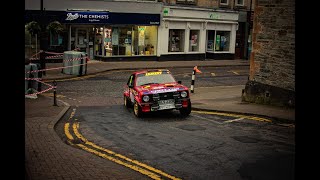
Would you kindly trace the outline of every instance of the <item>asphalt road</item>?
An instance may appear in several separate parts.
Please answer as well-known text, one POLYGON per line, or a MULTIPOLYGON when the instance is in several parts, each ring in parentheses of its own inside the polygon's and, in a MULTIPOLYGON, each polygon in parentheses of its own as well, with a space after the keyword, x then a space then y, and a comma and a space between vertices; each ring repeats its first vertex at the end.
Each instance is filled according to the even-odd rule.
MULTIPOLYGON (((89 141, 93 143, 101 149, 104 148, 148 165, 173 176, 184 179, 294 179, 295 129, 291 127, 285 127, 267 122, 262 122, 244 118, 238 118, 230 116, 219 116, 206 113, 192 112, 190 116, 186 118, 180 117, 178 112, 174 111, 153 113, 139 119, 134 117, 131 109, 127 109, 122 105, 123 87, 132 71, 114 72, 105 73, 95 77, 81 79, 74 81, 59 82, 57 91, 60 98, 73 106, 56 128, 56 131, 63 140, 70 145, 79 144, 87 145, 80 138, 70 141, 66 135, 65 124, 77 124, 79 133, 89 141)), ((197 74, 195 86, 202 87, 221 85, 238 85, 243 84, 247 81, 248 67, 228 68, 199 68, 203 73, 197 74)), ((182 84, 188 85, 191 81, 192 69, 181 68, 177 69, 170 69, 177 80, 182 80, 182 84)), ((70 129, 75 138, 77 134, 70 129)), ((83 146, 74 146, 78 148, 83 146)))

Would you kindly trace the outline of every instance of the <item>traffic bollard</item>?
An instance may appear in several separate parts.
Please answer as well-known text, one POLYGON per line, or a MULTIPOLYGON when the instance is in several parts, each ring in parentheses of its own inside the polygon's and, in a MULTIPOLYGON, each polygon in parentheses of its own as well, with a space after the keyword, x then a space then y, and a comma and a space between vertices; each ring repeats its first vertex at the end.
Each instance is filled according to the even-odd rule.
POLYGON ((197 72, 200 73, 202 73, 197 67, 196 65, 193 69, 192 79, 191 83, 191 87, 190 90, 191 88, 191 93, 194 93, 194 86, 195 80, 195 76, 197 72))
POLYGON ((197 70, 193 69, 192 78, 191 84, 191 88, 189 89, 191 89, 191 93, 194 93, 194 89, 195 77, 196 71, 197 70))
POLYGON ((54 79, 53 84, 54 87, 53 88, 54 92, 53 90, 54 103, 53 106, 57 106, 56 97, 56 89, 57 83, 54 79))

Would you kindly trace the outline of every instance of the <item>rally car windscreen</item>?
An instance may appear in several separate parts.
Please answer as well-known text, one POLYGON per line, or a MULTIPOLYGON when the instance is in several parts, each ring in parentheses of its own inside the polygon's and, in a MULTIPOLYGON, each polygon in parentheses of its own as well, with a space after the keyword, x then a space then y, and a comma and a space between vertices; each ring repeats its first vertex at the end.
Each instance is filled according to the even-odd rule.
POLYGON ((161 72, 161 71, 159 72, 152 72, 140 74, 137 75, 136 86, 148 85, 153 84, 158 84, 169 83, 176 82, 172 75, 165 72, 161 72))

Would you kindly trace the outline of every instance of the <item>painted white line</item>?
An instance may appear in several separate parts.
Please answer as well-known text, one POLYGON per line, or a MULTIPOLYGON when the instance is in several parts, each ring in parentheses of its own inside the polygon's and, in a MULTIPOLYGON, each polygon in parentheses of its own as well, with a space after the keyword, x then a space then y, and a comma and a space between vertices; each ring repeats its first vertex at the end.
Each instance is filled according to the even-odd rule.
POLYGON ((210 119, 200 116, 192 114, 192 116, 202 119, 212 122, 217 124, 221 124, 219 125, 223 124, 223 123, 210 119))
POLYGON ((236 118, 238 119, 228 120, 229 121, 224 121, 224 123, 227 123, 239 121, 245 119, 243 118, 236 118))
POLYGON ((240 74, 235 71, 229 71, 227 72, 231 72, 237 75, 238 75, 240 74))

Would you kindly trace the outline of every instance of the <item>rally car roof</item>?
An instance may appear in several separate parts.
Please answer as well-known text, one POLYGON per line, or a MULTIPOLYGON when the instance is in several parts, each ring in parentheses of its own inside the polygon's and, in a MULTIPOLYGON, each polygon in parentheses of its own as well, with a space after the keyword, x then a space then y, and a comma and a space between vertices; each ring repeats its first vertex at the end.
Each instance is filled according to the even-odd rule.
POLYGON ((134 72, 133 74, 140 74, 150 72, 157 72, 162 71, 163 72, 164 71, 171 72, 167 69, 146 69, 148 70, 143 70, 134 72))

